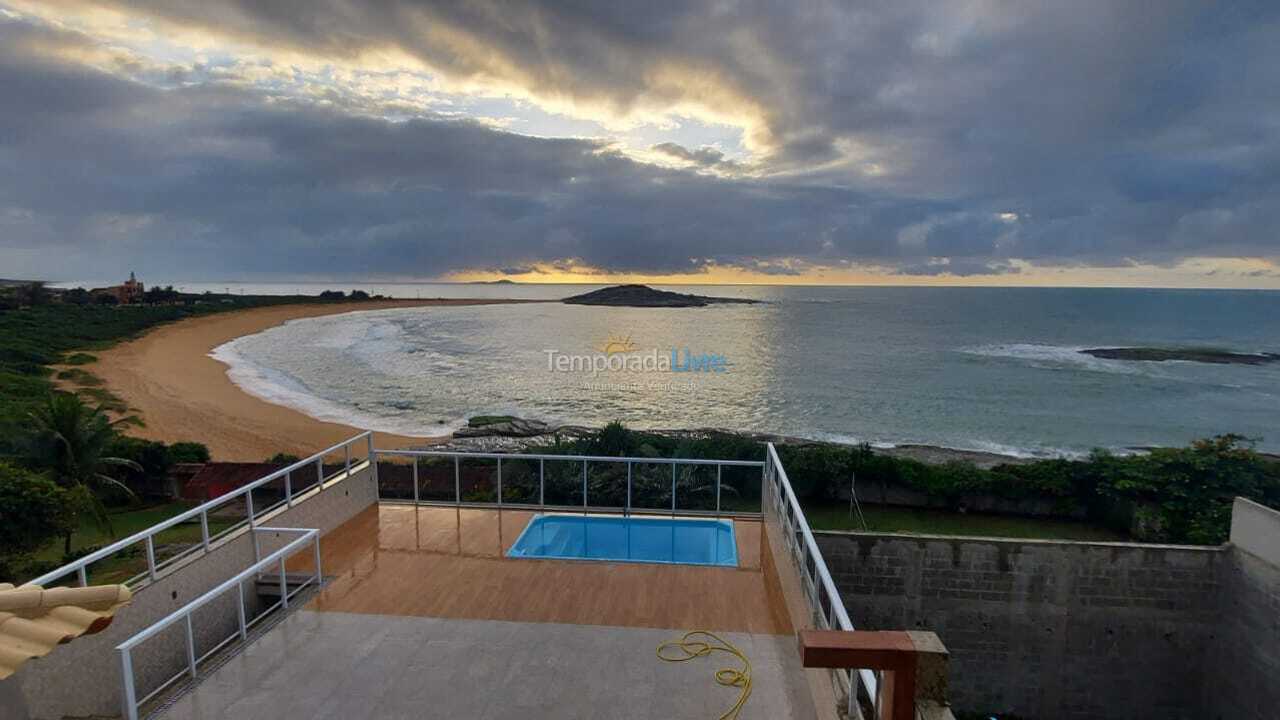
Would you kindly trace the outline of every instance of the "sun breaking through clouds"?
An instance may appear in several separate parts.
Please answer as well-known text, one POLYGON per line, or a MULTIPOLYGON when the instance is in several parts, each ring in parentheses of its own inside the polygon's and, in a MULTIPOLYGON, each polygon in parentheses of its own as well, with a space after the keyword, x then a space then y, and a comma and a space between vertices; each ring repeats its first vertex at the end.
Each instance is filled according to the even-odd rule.
POLYGON ((699 3, 373 2, 242 0, 0 0, 0 276, 97 276, 135 267, 151 275, 204 279, 273 275, 285 277, 483 278, 841 283, 849 282, 1280 287, 1280 6, 1266 2, 1125 4, 1102 2, 699 3))

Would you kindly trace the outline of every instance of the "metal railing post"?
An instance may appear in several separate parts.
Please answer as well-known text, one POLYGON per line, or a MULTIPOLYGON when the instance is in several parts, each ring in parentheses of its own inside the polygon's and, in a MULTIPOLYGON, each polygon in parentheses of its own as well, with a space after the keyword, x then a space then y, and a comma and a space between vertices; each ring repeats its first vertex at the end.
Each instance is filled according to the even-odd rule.
POLYGON ((672 464, 672 515, 674 516, 676 512, 676 500, 677 478, 677 463, 673 461, 672 464))
POLYGON ((632 486, 632 464, 629 460, 627 463, 627 475, 626 498, 624 509, 624 516, 629 516, 631 506, 632 486))
POLYGON ((324 486, 324 477, 323 456, 316 459, 317 475, 317 485, 320 490, 323 490, 324 486))
POLYGON ((288 599, 288 594, 286 568, 285 557, 281 556, 279 561, 280 577, 280 587, 282 608, 287 609, 289 604, 288 599))
POLYGON ((373 437, 372 432, 366 436, 367 452, 367 457, 370 467, 371 478, 375 484, 375 494, 380 496, 378 481, 377 451, 374 446, 373 437))
POLYGON ((350 477, 351 465, 351 452, 350 443, 344 445, 345 469, 345 474, 348 479, 350 477))
POLYGON ((247 516, 251 529, 255 524, 255 516, 252 493, 252 489, 251 489, 245 493, 247 512, 247 516))
POLYGON ((197 673, 195 643, 193 627, 190 612, 185 617, 185 626, 187 645, 187 655, 189 672, 193 680, 197 678, 197 673))
POLYGON ((539 458, 539 504, 542 509, 545 510, 545 460, 539 458))
POLYGON ((78 581, 79 581, 81 587, 86 587, 88 584, 87 570, 85 565, 80 565, 77 570, 78 581))
POLYGON ((293 499, 291 483, 291 471, 286 473, 285 480, 285 487, 286 505, 289 509, 293 507, 293 499))
POLYGON ((585 513, 588 506, 588 470, 587 466, 588 464, 585 459, 583 462, 583 508, 585 513))
POLYGON ((315 572, 317 587, 318 588, 322 582, 321 550, 319 533, 314 538, 314 554, 315 572))
POLYGON ((150 580, 154 582, 157 578, 154 539, 154 535, 148 535, 146 539, 146 554, 148 569, 148 576, 150 580))
POLYGON ((210 537, 207 511, 202 511, 200 516, 201 532, 201 539, 203 549, 206 553, 210 551, 210 537))
POLYGON ((122 669, 123 687, 122 708, 124 717, 128 720, 138 720, 138 716, 134 680, 130 650, 126 649, 120 651, 122 669))
POLYGON ((416 507, 419 503, 419 461, 416 455, 413 459, 412 481, 413 479, 413 499, 416 507))
POLYGON ((455 503, 460 506, 461 501, 460 482, 460 458, 456 455, 454 456, 455 464, 455 503))
POLYGON ((247 642, 247 627, 246 612, 243 582, 237 583, 238 597, 238 618, 239 634, 242 642, 247 642))
POLYGON ((722 466, 717 463, 716 498, 716 517, 719 518, 721 511, 721 494, 722 472, 722 466))
POLYGON ((497 504, 499 508, 502 506, 502 459, 498 457, 497 462, 497 504))

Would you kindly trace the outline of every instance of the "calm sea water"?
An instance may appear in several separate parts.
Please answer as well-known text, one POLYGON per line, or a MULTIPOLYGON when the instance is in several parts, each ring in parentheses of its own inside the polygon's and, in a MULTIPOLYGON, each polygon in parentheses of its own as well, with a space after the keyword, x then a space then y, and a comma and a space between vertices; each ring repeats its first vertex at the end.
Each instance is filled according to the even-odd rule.
MULTIPOLYGON (((883 444, 919 443, 1035 455, 1185 442, 1226 431, 1261 438, 1259 448, 1280 451, 1280 366, 1238 366, 1098 360, 1078 352, 1082 348, 1104 346, 1213 346, 1239 351, 1280 351, 1280 293, 1185 290, 722 287, 701 286, 694 293, 760 298, 764 304, 684 309, 601 308, 547 304, 386 310, 295 321, 220 347, 215 355, 230 364, 232 379, 250 392, 328 420, 415 435, 444 435, 475 414, 499 413, 594 426, 616 419, 636 428, 714 427, 883 444), (599 372, 556 372, 554 356, 592 356, 612 340, 611 349, 670 360, 718 356, 721 372, 666 372, 637 367, 599 372)), ((447 285, 363 286, 395 296, 560 298, 595 286, 447 285)), ((309 292, 321 286, 245 285, 245 292, 309 292)))

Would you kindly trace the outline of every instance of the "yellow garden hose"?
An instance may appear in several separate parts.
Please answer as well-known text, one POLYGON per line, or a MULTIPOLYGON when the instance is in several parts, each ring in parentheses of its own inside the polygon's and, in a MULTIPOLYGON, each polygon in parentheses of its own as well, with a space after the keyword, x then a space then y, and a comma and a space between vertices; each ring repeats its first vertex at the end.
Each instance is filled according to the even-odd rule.
POLYGON ((737 701, 730 709, 720 716, 719 720, 736 720, 751 693, 752 683, 751 675, 752 670, 750 661, 745 654, 731 643, 708 631, 696 630, 686 633, 679 641, 669 641, 659 645, 656 652, 659 659, 669 662, 683 662, 706 656, 717 651, 731 654, 739 658, 743 664, 743 669, 723 668, 716 670, 715 677, 717 684, 728 687, 738 687, 742 689, 737 701), (711 640, 694 639, 697 635, 711 640))

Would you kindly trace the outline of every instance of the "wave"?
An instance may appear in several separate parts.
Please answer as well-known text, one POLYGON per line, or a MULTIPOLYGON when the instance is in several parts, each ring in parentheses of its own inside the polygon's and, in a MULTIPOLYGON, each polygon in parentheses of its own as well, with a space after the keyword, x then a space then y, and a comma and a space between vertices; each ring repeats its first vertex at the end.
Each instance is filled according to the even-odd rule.
POLYGON ((1029 343, 1007 343, 960 348, 960 352, 970 355, 1017 360, 1037 368, 1052 369, 1072 369, 1119 374, 1153 374, 1140 367, 1125 361, 1098 358, 1081 352, 1093 346, 1065 346, 1029 343))
MULTIPOLYGON (((864 443, 877 450, 889 450, 906 446, 928 447, 946 451, 987 453, 1022 459, 1045 459, 1060 458, 1079 459, 1087 456, 1089 452, 1074 448, 1038 445, 1026 446, 1017 446, 981 440, 961 441, 922 440, 900 441, 872 440, 844 434, 819 432, 808 434, 811 439, 845 445, 860 445, 864 443)), ((1124 447, 1107 448, 1113 452, 1123 453, 1124 447)))
MULTIPOLYGON (((325 399, 316 395, 301 381, 287 373, 267 367, 248 358, 241 350, 247 342, 258 337, 261 333, 235 339, 213 349, 208 355, 228 366, 227 375, 232 382, 243 391, 264 401, 291 408, 318 420, 412 437, 444 437, 465 424, 465 420, 425 427, 421 420, 410 418, 401 419, 377 412, 367 412, 355 407, 325 399)), ((394 401, 387 403, 387 410, 413 410, 412 406, 399 408, 394 401)))

